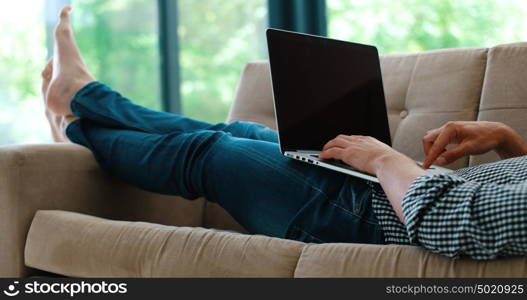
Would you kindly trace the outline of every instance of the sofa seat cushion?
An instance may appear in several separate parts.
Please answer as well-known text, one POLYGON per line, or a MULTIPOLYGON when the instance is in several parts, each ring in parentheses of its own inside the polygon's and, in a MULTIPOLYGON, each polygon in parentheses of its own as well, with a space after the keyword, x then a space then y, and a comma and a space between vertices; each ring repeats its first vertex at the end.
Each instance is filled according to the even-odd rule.
POLYGON ((304 248, 295 272, 295 277, 433 277, 438 278, 453 277, 470 277, 474 278, 489 277, 527 277, 527 257, 512 257, 486 261, 480 261, 469 259, 453 259, 432 253, 418 247, 395 245, 389 245, 341 244, 308 245, 304 248))
POLYGON ((25 262, 27 266, 62 275, 78 277, 292 277, 304 243, 256 235, 245 235, 237 233, 199 228, 166 226, 142 222, 115 221, 64 211, 37 211, 27 237, 25 252, 25 262))
POLYGON ((527 257, 513 257, 487 261, 479 261, 468 259, 452 259, 431 253, 416 247, 392 245, 385 246, 348 243, 311 244, 282 239, 200 228, 166 226, 142 222, 113 221, 71 212, 49 210, 36 212, 27 238, 25 252, 25 262, 27 266, 62 275, 77 277, 307 277, 521 277, 527 277, 527 257))

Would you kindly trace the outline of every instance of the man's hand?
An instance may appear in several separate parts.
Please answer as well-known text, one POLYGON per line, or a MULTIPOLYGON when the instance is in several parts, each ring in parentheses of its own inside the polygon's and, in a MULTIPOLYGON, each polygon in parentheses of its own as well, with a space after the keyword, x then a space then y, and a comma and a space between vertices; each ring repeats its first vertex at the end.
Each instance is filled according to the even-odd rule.
POLYGON ((336 159, 341 160, 359 170, 368 173, 376 175, 391 204, 396 214, 403 223, 405 223, 401 205, 402 200, 408 188, 415 179, 423 174, 425 171, 421 168, 411 159, 372 137, 364 136, 352 136, 340 135, 327 143, 319 156, 322 159, 336 159))
POLYGON ((322 159, 334 159, 341 160, 347 164, 361 171, 371 174, 376 175, 384 159, 399 157, 405 160, 409 160, 407 157, 385 144, 372 137, 366 136, 354 136, 340 135, 328 142, 324 147, 319 157, 322 159))
POLYGON ((439 128, 428 131, 423 140, 423 146, 426 158, 422 168, 427 168, 435 162, 437 165, 445 165, 453 162, 467 155, 482 154, 495 149, 502 159, 519 156, 527 154, 527 147, 519 135, 510 128, 504 124, 495 122, 475 121, 460 122, 450 122, 439 128), (457 145, 450 150, 446 150, 446 147, 451 144, 457 145))

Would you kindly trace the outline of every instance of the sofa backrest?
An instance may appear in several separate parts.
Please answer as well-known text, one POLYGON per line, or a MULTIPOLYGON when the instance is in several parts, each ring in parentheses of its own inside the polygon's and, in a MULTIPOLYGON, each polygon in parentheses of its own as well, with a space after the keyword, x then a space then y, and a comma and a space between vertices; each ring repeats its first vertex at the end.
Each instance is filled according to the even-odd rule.
MULTIPOLYGON (((422 138, 428 130, 439 127, 452 120, 476 120, 481 89, 485 72, 485 61, 488 52, 484 49, 454 49, 425 52, 417 54, 383 56, 381 60, 391 134, 393 147, 415 159, 424 160, 422 138)), ((468 166, 468 157, 455 163, 449 167, 456 168, 468 166)))
MULTIPOLYGON (((417 160, 423 160, 422 138, 428 130, 442 126, 448 121, 465 120, 479 120, 498 121, 509 125, 517 130, 527 141, 527 43, 517 43, 488 48, 468 48, 436 50, 413 54, 402 54, 381 56, 381 64, 393 147, 398 150, 417 160)), ((275 128, 275 121, 268 62, 254 62, 246 65, 239 84, 235 101, 232 107, 227 121, 242 120, 257 122, 275 128)), ((446 167, 455 169, 497 160, 498 156, 494 152, 485 155, 463 159, 446 167)))
MULTIPOLYGON (((524 140, 527 140, 527 43, 516 43, 518 44, 503 45, 489 49, 488 54, 486 68, 486 74, 482 89, 482 94, 480 100, 478 116, 478 120, 495 121, 502 122, 512 127, 521 135, 524 140)), ((471 157, 470 165, 474 165, 497 160, 498 156, 494 153, 490 153, 485 155, 471 157)))

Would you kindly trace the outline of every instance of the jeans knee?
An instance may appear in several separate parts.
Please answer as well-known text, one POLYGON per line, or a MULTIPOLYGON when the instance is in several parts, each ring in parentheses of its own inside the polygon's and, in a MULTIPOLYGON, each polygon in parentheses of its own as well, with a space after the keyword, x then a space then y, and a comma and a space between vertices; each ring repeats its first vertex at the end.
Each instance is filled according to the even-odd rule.
POLYGON ((178 134, 175 138, 172 148, 173 154, 179 160, 172 162, 171 170, 171 181, 176 190, 175 192, 188 199, 194 199, 203 196, 205 192, 204 179, 206 176, 206 167, 210 160, 209 157, 216 151, 214 146, 221 139, 229 135, 228 133, 217 131, 208 131, 204 130, 190 133, 178 134))
POLYGON ((230 132, 234 136, 241 137, 250 138, 250 131, 251 133, 250 127, 251 127, 253 123, 248 122, 244 121, 234 121, 230 123, 226 126, 226 131, 230 132))

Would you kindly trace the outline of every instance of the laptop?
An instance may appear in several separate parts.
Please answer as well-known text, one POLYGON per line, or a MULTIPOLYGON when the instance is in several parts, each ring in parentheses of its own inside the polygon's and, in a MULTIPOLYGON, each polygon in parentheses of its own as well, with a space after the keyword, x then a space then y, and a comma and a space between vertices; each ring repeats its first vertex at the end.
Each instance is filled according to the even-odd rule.
MULTIPOLYGON (((378 52, 375 46, 366 45, 280 30, 268 29, 266 33, 267 37, 273 94, 280 149, 283 155, 304 162, 379 183, 378 179, 372 175, 361 172, 340 161, 319 159, 318 155, 326 143, 340 134, 372 136, 382 142, 391 146, 391 140, 378 52)), ((426 172, 433 173, 445 173, 451 170, 432 165, 426 172)))

